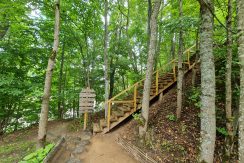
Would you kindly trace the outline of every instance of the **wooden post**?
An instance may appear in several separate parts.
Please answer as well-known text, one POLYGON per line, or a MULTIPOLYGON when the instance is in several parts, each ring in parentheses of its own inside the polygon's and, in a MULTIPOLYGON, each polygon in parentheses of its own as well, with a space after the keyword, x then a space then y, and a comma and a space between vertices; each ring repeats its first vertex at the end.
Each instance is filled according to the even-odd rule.
POLYGON ((108 103, 108 110, 107 121, 107 125, 109 131, 110 128, 110 121, 111 107, 111 100, 109 100, 108 103))
POLYGON ((138 82, 134 87, 134 111, 136 111, 137 107, 137 90, 138 82))
POLYGON ((159 83, 158 79, 159 81, 159 71, 157 69, 156 74, 156 96, 158 94, 159 90, 158 83, 159 83))
POLYGON ((86 130, 87 124, 87 122, 88 112, 85 112, 84 115, 84 126, 83 130, 86 130))

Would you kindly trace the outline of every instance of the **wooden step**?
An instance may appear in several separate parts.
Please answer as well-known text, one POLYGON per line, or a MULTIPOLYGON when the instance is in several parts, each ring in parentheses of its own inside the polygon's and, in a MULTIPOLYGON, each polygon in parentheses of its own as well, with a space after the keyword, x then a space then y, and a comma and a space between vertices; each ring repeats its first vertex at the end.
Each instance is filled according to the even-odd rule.
POLYGON ((107 127, 107 121, 104 119, 100 119, 100 128, 102 129, 106 127, 107 127))
POLYGON ((93 123, 93 133, 98 133, 102 132, 102 130, 99 125, 98 123, 93 123))
POLYGON ((118 119, 116 115, 112 114, 111 114, 110 118, 110 122, 116 122, 118 119))
POLYGON ((124 113, 132 111, 131 110, 131 108, 129 107, 123 106, 119 106, 118 109, 124 112, 124 113))
POLYGON ((133 105, 133 103, 126 103, 128 104, 123 104, 123 106, 131 108, 133 105))
POLYGON ((118 109, 117 110, 113 110, 112 113, 113 114, 118 117, 120 117, 124 116, 124 112, 118 109))

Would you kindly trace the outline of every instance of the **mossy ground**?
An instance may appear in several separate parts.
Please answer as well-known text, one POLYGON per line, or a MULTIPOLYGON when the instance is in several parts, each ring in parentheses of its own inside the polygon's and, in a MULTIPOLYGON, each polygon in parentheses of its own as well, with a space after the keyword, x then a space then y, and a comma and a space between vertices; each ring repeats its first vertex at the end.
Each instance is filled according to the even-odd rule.
POLYGON ((0 157, 1 163, 8 163, 17 162, 22 159, 25 155, 27 155, 32 152, 35 151, 35 142, 33 141, 29 141, 24 140, 20 141, 17 141, 12 143, 6 144, 1 145, 0 148, 0 157))

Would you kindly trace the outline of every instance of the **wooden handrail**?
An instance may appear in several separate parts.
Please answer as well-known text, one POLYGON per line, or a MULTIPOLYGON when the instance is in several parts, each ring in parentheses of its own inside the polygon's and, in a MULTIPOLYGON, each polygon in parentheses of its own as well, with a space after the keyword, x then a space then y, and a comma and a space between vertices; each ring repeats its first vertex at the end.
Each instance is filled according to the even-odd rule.
MULTIPOLYGON (((108 130, 110 127, 110 123, 111 105, 113 103, 122 103, 133 102, 134 104, 134 109, 136 112, 137 106, 137 90, 139 83, 143 82, 145 80, 145 76, 144 78, 130 86, 126 89, 121 92, 104 103, 108 103, 108 113, 107 120, 108 130), (128 91, 132 89, 133 87, 134 89, 134 95, 133 100, 129 101, 115 101, 116 98, 128 91)), ((164 66, 160 68, 155 71, 154 71, 152 75, 156 74, 156 95, 157 95, 159 90, 158 89, 158 85, 159 71, 161 71, 168 67, 169 66, 173 64, 173 68, 174 80, 176 80, 176 67, 175 62, 179 59, 177 58, 176 58, 172 60, 164 66)), ((197 45, 195 44, 183 52, 183 55, 187 55, 187 61, 190 68, 190 50, 191 50, 197 45)))
MULTIPOLYGON (((118 97, 126 92, 130 90, 144 80, 146 79, 144 78, 142 79, 126 89, 118 94, 107 101, 107 102, 110 101, 111 101, 118 97)), ((174 59, 170 61, 172 62, 167 63, 166 65, 160 68, 153 72, 153 76, 157 71, 159 71, 163 69, 171 64, 177 60, 177 58, 174 59)), ((189 51, 197 45, 193 45, 193 46, 184 51, 183 54, 187 54, 188 50, 189 51)))
POLYGON ((133 100, 126 100, 122 101, 124 100, 118 101, 120 100, 115 100, 113 101, 109 101, 112 103, 133 103, 135 101, 133 100))

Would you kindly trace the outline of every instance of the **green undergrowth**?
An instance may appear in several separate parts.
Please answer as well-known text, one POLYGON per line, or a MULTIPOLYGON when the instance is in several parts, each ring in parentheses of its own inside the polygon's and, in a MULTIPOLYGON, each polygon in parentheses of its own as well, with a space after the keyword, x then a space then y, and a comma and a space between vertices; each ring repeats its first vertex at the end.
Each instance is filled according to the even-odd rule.
POLYGON ((11 143, 6 145, 6 144, 0 146, 0 157, 1 163, 8 163, 17 162, 23 158, 23 156, 27 155, 29 153, 34 151, 35 149, 35 142, 31 141, 16 141, 18 142, 11 143))
POLYGON ((71 132, 75 132, 80 130, 83 129, 84 122, 82 118, 80 118, 73 120, 68 126, 68 130, 71 132))
POLYGON ((199 87, 193 87, 188 91, 187 92, 188 101, 189 105, 193 105, 197 108, 200 109, 201 106, 200 99, 201 92, 199 87))
POLYGON ((55 144, 52 143, 47 145, 43 148, 41 148, 31 153, 24 157, 22 161, 18 162, 21 163, 41 163, 47 155, 53 148, 55 144))
POLYGON ((133 118, 139 125, 143 126, 144 124, 143 117, 142 119, 141 113, 134 113, 133 115, 132 113, 133 118))

